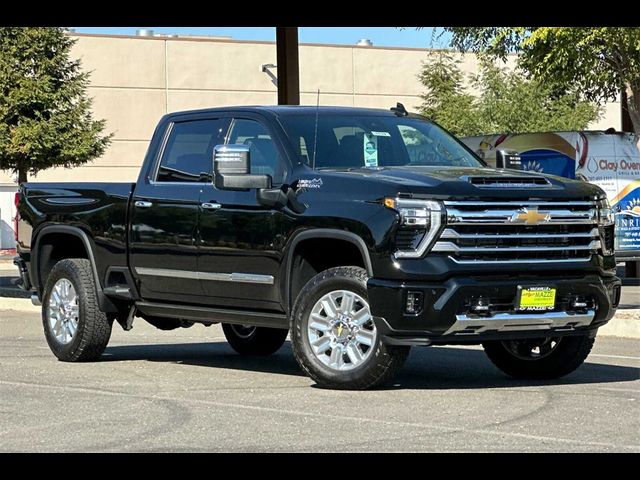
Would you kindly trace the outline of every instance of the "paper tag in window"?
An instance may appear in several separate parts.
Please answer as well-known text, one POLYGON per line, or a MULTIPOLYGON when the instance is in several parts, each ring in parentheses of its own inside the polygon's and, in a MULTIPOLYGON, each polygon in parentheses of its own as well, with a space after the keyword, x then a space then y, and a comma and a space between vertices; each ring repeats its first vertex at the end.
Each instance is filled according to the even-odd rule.
POLYGON ((365 134, 363 138, 364 146, 364 162, 366 167, 378 167, 378 139, 375 135, 371 134, 365 134))
POLYGON ((371 134, 378 137, 391 137, 390 133, 388 132, 371 131, 371 134))

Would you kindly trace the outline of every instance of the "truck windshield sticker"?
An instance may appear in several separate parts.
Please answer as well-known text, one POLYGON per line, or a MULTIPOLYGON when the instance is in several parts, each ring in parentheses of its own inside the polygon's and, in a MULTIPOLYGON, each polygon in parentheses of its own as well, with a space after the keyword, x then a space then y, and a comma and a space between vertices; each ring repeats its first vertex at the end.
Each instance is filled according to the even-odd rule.
POLYGON ((365 167, 378 167, 378 137, 370 133, 366 133, 363 137, 364 157, 365 167))
POLYGON ((378 137, 391 137, 390 133, 382 131, 383 132, 375 131, 371 131, 371 134, 378 137))

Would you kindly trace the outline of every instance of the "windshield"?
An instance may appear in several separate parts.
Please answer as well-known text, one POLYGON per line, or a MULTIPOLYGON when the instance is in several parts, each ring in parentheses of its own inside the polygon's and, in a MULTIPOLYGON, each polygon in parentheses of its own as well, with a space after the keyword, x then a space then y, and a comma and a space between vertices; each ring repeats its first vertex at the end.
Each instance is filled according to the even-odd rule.
POLYGON ((318 147, 315 159, 315 168, 345 168, 415 166, 440 166, 479 167, 483 164, 467 150, 453 137, 438 126, 428 121, 416 118, 389 116, 326 115, 321 113, 318 117, 317 134, 316 140, 316 116, 312 114, 290 115, 280 117, 281 122, 297 153, 307 165, 313 165, 314 145, 318 147))

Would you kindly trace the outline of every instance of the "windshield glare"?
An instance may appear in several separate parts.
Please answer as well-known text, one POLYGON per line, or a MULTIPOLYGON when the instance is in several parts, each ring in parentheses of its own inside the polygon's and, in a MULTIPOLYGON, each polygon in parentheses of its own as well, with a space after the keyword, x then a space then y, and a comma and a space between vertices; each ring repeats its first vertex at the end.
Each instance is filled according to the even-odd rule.
POLYGON ((281 116, 281 122, 297 153, 307 165, 313 166, 314 144, 318 147, 315 159, 315 168, 342 168, 436 166, 478 167, 483 165, 452 136, 433 123, 416 118, 384 116, 319 115, 316 135, 316 116, 312 114, 281 116))

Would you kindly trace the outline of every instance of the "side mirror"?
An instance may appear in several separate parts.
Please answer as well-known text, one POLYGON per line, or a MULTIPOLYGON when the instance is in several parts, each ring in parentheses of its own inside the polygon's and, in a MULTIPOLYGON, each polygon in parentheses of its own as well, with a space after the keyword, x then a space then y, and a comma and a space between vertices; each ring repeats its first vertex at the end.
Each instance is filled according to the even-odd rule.
POLYGON ((521 156, 516 150, 510 150, 502 149, 496 151, 496 168, 505 169, 522 170, 521 156))
POLYGON ((218 145, 214 147, 214 153, 213 157, 214 167, 214 180, 216 188, 224 190, 242 190, 271 188, 272 178, 268 175, 254 175, 250 174, 250 154, 248 146, 231 144, 229 145, 218 145))

